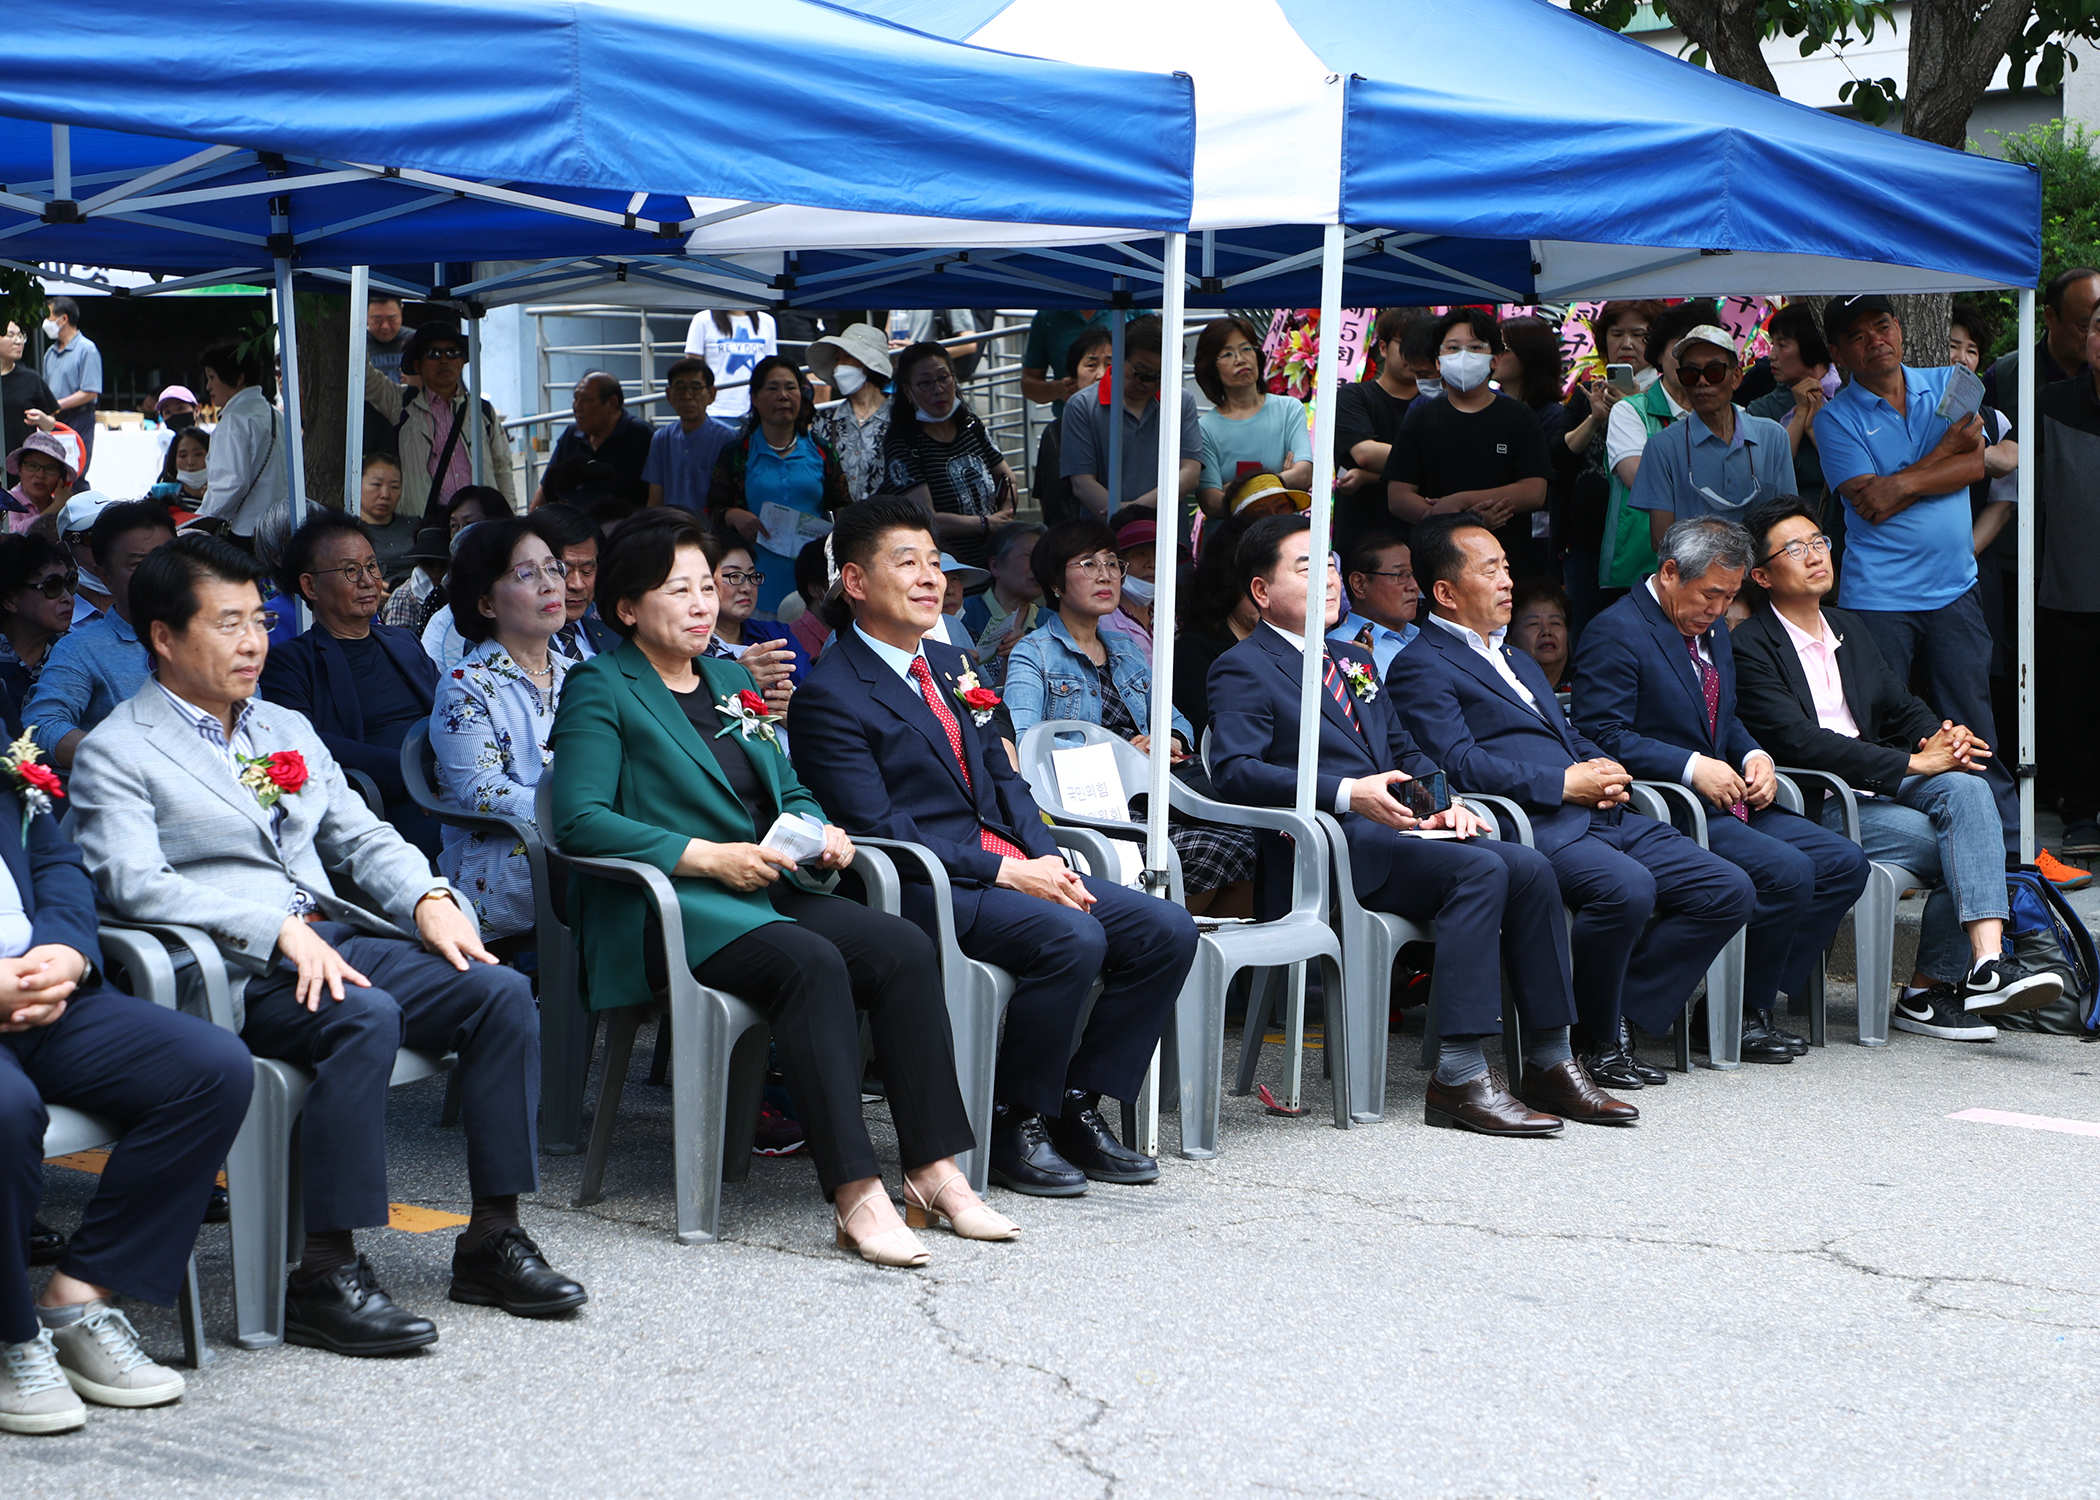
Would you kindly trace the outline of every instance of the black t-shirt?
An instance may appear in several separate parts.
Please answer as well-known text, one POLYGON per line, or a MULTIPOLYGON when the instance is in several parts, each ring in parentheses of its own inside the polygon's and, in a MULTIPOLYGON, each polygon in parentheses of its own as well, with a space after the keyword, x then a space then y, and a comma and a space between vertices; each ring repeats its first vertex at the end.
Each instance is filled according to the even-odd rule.
MULTIPOLYGON (((1467 491, 1498 488, 1531 478, 1551 481, 1553 475, 1538 417, 1520 401, 1499 393, 1488 406, 1477 412, 1462 412, 1446 398, 1422 404, 1408 414, 1396 439, 1384 475, 1387 482, 1411 482, 1428 501, 1467 491)), ((1502 531, 1529 538, 1529 513, 1516 516, 1502 531)))
POLYGON ((383 749, 398 750, 410 726, 429 714, 378 638, 370 635, 360 639, 336 638, 335 644, 342 649, 349 665, 357 698, 364 718, 364 743, 383 749))
POLYGON ((49 415, 56 415, 57 398, 35 369, 26 360, 18 362, 13 370, 0 377, 0 412, 4 412, 4 452, 12 453, 21 447, 30 429, 25 414, 30 409, 40 410, 49 415))
POLYGON ((652 427, 624 411, 606 440, 594 451, 587 437, 572 425, 559 439, 550 457, 545 479, 550 498, 582 507, 604 499, 619 499, 641 508, 647 504, 648 484, 642 477, 653 437, 652 427))
MULTIPOLYGON (((1359 442, 1394 443, 1414 399, 1404 400, 1393 396, 1374 380, 1343 384, 1336 396, 1334 464, 1337 472, 1356 466, 1351 452, 1359 442)), ((1367 531, 1395 529, 1396 522, 1388 507, 1386 487, 1381 480, 1337 499, 1334 509, 1334 536, 1336 548, 1345 553, 1357 535, 1367 531)))
POLYGON ((708 754, 713 757, 752 821, 751 841, 757 841, 760 828, 770 828, 777 811, 761 783, 739 732, 717 738, 727 721, 716 708, 705 678, 692 692, 672 694, 692 724, 708 754), (735 751, 724 748, 735 744, 735 751))

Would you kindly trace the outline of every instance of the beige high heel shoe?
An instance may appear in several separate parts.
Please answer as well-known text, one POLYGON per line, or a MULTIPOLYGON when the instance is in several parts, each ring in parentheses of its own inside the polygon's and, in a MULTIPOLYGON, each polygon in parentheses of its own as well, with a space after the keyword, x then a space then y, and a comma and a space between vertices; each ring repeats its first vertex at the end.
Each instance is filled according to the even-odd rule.
POLYGON ((840 1213, 835 1205, 836 1247, 857 1251, 863 1260, 876 1265, 903 1268, 913 1268, 925 1265, 930 1259, 929 1251, 906 1227, 891 1228, 858 1241, 849 1236, 847 1225, 884 1193, 880 1186, 862 1198, 851 1210, 840 1213))
POLYGON ((943 1180, 930 1195, 922 1200, 908 1177, 904 1188, 906 1225, 913 1229, 932 1227, 945 1221, 959 1238, 984 1241, 1011 1241, 1019 1235, 1021 1227, 979 1201, 952 1212, 938 1207, 941 1196, 951 1184, 963 1182, 967 1190, 966 1177, 956 1170, 943 1180))

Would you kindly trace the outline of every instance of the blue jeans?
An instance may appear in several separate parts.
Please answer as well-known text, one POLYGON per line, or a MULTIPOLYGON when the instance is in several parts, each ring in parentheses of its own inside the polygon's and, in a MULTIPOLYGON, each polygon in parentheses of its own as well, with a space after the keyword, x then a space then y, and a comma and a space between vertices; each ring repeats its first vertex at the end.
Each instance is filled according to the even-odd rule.
POLYGON ((1993 756, 1985 774, 2000 822, 2002 854, 2016 854, 2019 848, 2020 820, 2017 784, 2012 772, 2017 746, 2002 740, 1996 728, 1988 675, 1994 646, 1983 613, 1979 586, 1938 610, 1857 612, 1897 679, 1909 683, 1914 659, 1925 668, 1925 701, 1943 718, 1966 726, 1993 748, 1993 756))
MULTIPOLYGON (((1956 983, 1971 968, 1971 948, 1962 926, 1971 921, 2006 918, 2009 910, 1999 835, 1998 815, 1990 788, 1974 773, 1955 772, 1907 779, 1894 797, 1862 798, 1859 805, 1862 844, 1869 859, 1898 865, 1936 884, 1925 905, 1916 968, 1937 982, 1956 983)), ((1831 828, 1842 828, 1842 815, 1834 799, 1825 803, 1822 821, 1831 828)))

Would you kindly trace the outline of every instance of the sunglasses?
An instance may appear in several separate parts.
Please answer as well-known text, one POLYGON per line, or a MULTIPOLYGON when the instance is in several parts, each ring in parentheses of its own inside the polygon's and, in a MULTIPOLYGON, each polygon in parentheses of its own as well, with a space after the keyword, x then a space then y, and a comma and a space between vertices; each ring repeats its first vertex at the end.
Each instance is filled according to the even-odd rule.
POLYGON ((1696 365, 1679 363, 1678 371, 1680 383, 1687 387, 1703 384, 1721 385, 1736 368, 1730 362, 1716 362, 1696 365))
POLYGON ((27 586, 46 599, 55 601, 76 591, 77 573, 52 574, 27 586))
POLYGON ((464 348, 452 346, 430 348, 423 351, 420 357, 448 360, 466 360, 467 352, 464 348))

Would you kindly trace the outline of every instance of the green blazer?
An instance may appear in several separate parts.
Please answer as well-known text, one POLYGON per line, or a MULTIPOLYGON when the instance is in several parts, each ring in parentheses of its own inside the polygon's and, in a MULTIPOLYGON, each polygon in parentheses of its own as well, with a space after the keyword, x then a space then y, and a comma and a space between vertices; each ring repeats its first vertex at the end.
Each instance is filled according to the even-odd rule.
MULTIPOLYGON (((638 860, 671 875, 691 838, 739 843, 752 838, 750 822, 682 708, 638 647, 629 642, 574 669, 566 676, 553 732, 553 837, 560 848, 579 856, 638 860)), ((647 921, 655 909, 641 888, 576 873, 569 886, 571 925, 579 944, 587 1002, 594 1010, 646 1002, 652 997, 644 972, 647 921)), ((781 921, 765 889, 739 893, 709 878, 672 876, 682 910, 687 959, 697 967, 728 943, 766 923, 781 921)), ((746 741, 759 781, 771 790, 779 808, 829 821, 777 745, 756 738, 746 741)), ((756 685, 749 671, 732 660, 702 657, 695 664, 711 703, 756 685)), ((723 740, 713 748, 735 754, 723 740)))

